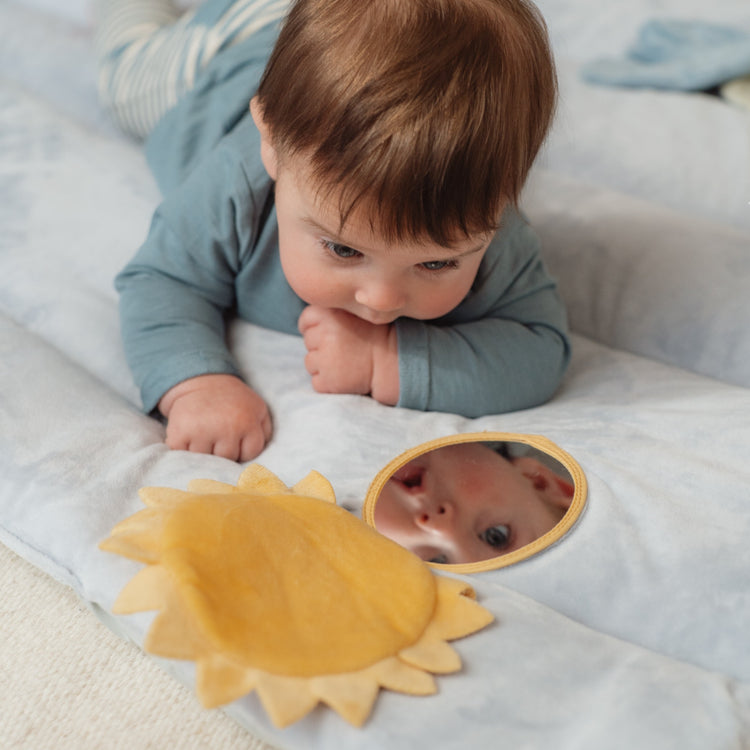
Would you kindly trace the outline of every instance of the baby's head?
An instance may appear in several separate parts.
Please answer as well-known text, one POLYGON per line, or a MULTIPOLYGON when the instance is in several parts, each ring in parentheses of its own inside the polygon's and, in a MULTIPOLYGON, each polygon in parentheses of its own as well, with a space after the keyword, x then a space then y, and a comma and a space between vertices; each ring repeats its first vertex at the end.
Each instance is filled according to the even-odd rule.
POLYGON ((297 0, 290 10, 251 107, 263 139, 262 153, 265 166, 276 182, 282 205, 277 209, 285 273, 299 258, 284 263, 284 239, 292 241, 291 215, 284 212, 284 191, 290 192, 290 214, 304 214, 336 259, 347 261, 357 252, 405 250, 413 268, 448 276, 455 256, 471 278, 467 286, 460 278, 451 280, 464 291, 426 308, 393 298, 364 308, 418 318, 437 317, 455 307, 466 292, 505 207, 517 201, 531 165, 550 126, 555 104, 556 80, 544 25, 535 7, 525 0, 297 0))

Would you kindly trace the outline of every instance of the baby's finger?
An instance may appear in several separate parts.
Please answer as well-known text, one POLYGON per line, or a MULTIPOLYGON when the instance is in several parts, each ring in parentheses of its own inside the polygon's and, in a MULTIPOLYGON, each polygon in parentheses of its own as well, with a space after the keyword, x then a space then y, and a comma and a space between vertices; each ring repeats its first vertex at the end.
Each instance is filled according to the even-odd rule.
POLYGON ((322 373, 313 373, 311 379, 311 383, 314 390, 319 393, 334 393, 339 392, 332 382, 322 373))
POLYGON ((317 354, 317 351, 313 350, 308 352, 304 359, 305 367, 308 373, 312 376, 318 375, 320 369, 319 364, 319 358, 317 354))
POLYGON ((268 442, 272 435, 273 429, 272 420, 267 410, 261 421, 261 426, 266 442, 268 442))
POLYGON ((321 339, 320 332, 320 326, 316 325, 306 327, 302 333, 303 342, 307 350, 310 351, 319 348, 321 339))
POLYGON ((226 458, 232 461, 237 461, 240 459, 241 447, 240 441, 236 439, 221 438, 214 444, 211 452, 215 455, 221 457, 226 458))
POLYGON ((179 437, 179 438, 167 433, 164 441, 168 448, 172 450, 183 450, 187 451, 189 448, 189 441, 185 438, 179 437))
POLYGON ((262 429, 258 429, 244 436, 241 443, 238 460, 242 462, 250 461, 256 457, 261 453, 267 442, 267 438, 262 429))
POLYGON ((183 449, 193 452, 199 453, 210 454, 214 453, 214 444, 212 440, 201 435, 191 438, 188 443, 183 449))
POLYGON ((304 336, 306 332, 320 322, 322 314, 321 308, 309 304, 301 313, 298 319, 298 328, 301 334, 304 336))
POLYGON ((175 425, 173 420, 169 419, 167 423, 165 438, 165 444, 172 450, 190 450, 190 445, 192 437, 189 431, 181 429, 179 425, 175 425))

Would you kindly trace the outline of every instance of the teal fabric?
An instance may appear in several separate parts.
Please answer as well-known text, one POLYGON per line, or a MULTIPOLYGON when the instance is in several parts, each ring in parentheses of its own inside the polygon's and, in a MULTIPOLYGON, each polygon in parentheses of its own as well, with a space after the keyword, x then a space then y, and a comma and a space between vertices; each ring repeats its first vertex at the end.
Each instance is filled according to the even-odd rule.
POLYGON ((681 90, 705 90, 750 72, 750 32, 696 20, 651 20, 641 27, 637 40, 623 57, 594 60, 584 65, 581 71, 582 77, 589 82, 615 86, 646 87, 681 90))

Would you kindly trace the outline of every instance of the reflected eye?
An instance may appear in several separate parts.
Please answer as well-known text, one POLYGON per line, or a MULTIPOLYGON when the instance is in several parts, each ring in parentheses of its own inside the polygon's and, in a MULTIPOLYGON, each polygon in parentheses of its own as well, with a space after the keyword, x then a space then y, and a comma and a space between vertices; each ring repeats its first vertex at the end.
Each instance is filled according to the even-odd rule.
POLYGON ((445 554, 441 554, 429 559, 428 562, 432 563, 441 564, 448 564, 448 559, 445 554))
POLYGON ((338 258, 347 259, 361 256, 360 252, 348 246, 344 245, 328 240, 323 240, 322 243, 328 251, 338 258))
POLYGON ((480 539, 490 546, 496 549, 502 549, 508 546, 510 539, 510 530, 508 526, 504 525, 498 525, 490 527, 480 534, 480 539))
POLYGON ((444 261, 430 261, 420 264, 423 269, 433 272, 457 268, 458 264, 456 260, 446 260, 444 261))

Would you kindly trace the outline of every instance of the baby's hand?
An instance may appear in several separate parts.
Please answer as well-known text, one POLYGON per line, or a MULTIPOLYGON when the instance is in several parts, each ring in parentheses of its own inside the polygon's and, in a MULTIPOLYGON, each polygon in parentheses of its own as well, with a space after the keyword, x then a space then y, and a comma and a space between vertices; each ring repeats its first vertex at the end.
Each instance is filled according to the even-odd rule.
POLYGON ((159 410, 167 418, 166 443, 170 448, 217 455, 236 461, 249 461, 260 453, 270 438, 272 431, 271 421, 267 406, 261 397, 237 377, 224 374, 209 374, 188 379, 171 388, 159 401, 159 410))
POLYGON ((391 324, 377 325, 364 320, 342 310, 308 306, 299 317, 298 325, 308 352, 305 358, 305 365, 312 378, 312 385, 317 392, 369 394, 381 403, 392 405, 397 403, 399 395, 398 352, 395 327, 391 324))

